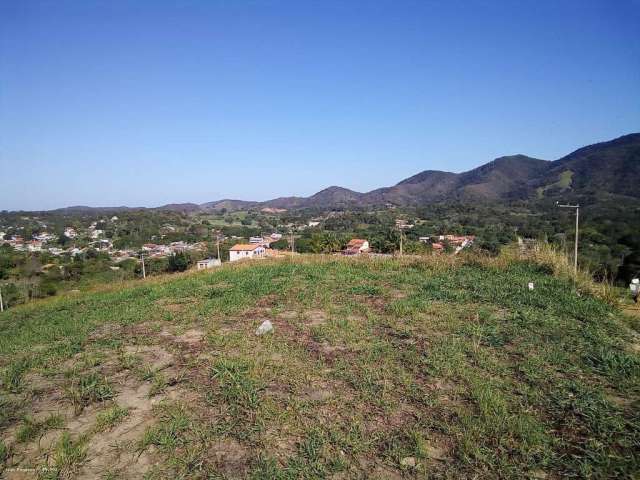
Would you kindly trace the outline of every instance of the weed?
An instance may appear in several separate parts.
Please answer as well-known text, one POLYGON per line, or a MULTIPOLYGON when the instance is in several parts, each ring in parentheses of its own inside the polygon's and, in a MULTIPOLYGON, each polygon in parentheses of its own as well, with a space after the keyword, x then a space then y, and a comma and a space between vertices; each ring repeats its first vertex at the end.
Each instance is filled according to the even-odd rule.
POLYGON ((41 421, 36 421, 30 417, 25 417, 22 424, 16 432, 16 442, 25 443, 31 441, 45 433, 47 431, 51 429, 61 428, 64 423, 64 418, 60 415, 53 414, 41 421))
POLYGON ((53 455, 53 466, 59 477, 67 478, 73 474, 86 457, 88 437, 81 437, 77 440, 73 440, 68 432, 64 432, 56 446, 53 455))
POLYGON ((91 373, 72 378, 71 383, 67 389, 67 394, 72 403, 77 415, 85 407, 91 403, 102 402, 114 398, 114 392, 106 378, 96 373, 91 373))
POLYGON ((30 367, 30 363, 28 359, 23 357, 11 363, 2 373, 2 383, 5 389, 13 393, 17 393, 21 390, 23 377, 30 367))
POLYGON ((111 429, 129 415, 129 409, 121 407, 117 404, 112 405, 112 406, 101 412, 97 414, 95 430, 100 431, 111 429))

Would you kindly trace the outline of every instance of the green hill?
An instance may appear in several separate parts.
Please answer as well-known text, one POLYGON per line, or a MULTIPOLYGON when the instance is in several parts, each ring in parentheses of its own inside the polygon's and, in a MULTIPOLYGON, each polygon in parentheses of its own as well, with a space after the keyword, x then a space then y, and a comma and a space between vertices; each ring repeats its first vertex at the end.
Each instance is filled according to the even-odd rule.
POLYGON ((640 472, 639 446, 640 430, 640 366, 638 325, 615 308, 553 272, 553 266, 504 256, 497 259, 474 258, 380 259, 307 258, 228 265, 213 272, 193 273, 117 286, 107 290, 31 303, 0 314, 0 403, 0 471, 10 476, 19 468, 40 468, 41 478, 222 478, 283 479, 307 478, 532 478, 589 477, 636 478, 640 472), (268 318, 275 330, 263 336, 254 335, 256 328, 268 318))

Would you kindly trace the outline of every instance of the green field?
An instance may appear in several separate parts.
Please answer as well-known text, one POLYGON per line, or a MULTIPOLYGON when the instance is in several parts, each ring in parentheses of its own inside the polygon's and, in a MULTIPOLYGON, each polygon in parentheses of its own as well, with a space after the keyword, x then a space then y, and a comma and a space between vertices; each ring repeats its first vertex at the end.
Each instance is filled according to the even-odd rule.
POLYGON ((17 468, 36 469, 30 478, 246 478, 254 479, 345 478, 637 478, 640 473, 640 324, 591 293, 594 289, 554 274, 553 265, 509 258, 351 259, 303 256, 298 259, 229 265, 212 272, 183 274, 23 305, 0 314, 0 469, 10 479, 17 468), (255 328, 269 318, 275 331, 256 337, 255 328))

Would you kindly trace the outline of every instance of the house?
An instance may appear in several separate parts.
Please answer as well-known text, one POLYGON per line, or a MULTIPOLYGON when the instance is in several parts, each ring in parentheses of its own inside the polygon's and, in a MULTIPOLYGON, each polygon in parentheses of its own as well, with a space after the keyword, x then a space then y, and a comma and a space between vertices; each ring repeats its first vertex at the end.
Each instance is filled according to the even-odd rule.
POLYGON ((231 262, 247 258, 263 257, 265 254, 265 247, 259 244, 236 244, 229 250, 230 260, 231 262))
POLYGON ((77 233, 75 229, 71 227, 66 227, 64 231, 64 236, 65 236, 71 239, 77 237, 77 233))
POLYGON ((42 242, 38 240, 32 240, 28 243, 27 247, 28 251, 33 252, 38 252, 42 250, 42 242))
POLYGON ((254 244, 260 244, 264 242, 264 241, 263 237, 253 236, 249 238, 249 243, 254 244))
POLYGON ((320 221, 309 221, 308 224, 309 227, 318 227, 316 226, 320 225, 320 221))
POLYGON ((283 235, 279 233, 275 233, 275 232, 271 234, 270 237, 273 241, 277 241, 281 239, 283 235))
POLYGON ((96 239, 100 237, 104 232, 103 230, 99 229, 94 229, 90 231, 89 235, 91 239, 96 239))
POLYGON ((218 259, 213 258, 209 258, 207 259, 201 260, 197 262, 197 270, 201 270, 208 269, 221 265, 221 261, 218 259))
POLYGON ((345 255, 356 255, 364 253, 368 253, 370 249, 368 241, 363 239, 351 239, 348 243, 343 253, 345 255))

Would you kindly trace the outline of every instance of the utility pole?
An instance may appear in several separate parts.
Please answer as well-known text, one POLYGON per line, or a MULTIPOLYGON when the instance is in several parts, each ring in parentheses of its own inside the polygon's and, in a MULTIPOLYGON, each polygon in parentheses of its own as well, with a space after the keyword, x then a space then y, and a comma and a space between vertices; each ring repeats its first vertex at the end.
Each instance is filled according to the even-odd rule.
POLYGON ((571 208, 575 209, 575 234, 574 257, 574 271, 577 275, 578 263, 578 253, 579 231, 579 208, 580 208, 579 204, 574 205, 566 204, 559 204, 559 202, 556 202, 556 206, 560 208, 571 208))
POLYGON ((400 256, 403 256, 403 232, 401 227, 399 227, 400 239, 400 256))
POLYGON ((294 234, 292 229, 291 231, 291 252, 293 253, 295 252, 295 248, 294 244, 295 240, 294 239, 294 234))
POLYGON ((141 255, 142 269, 143 279, 147 278, 146 277, 146 273, 144 260, 144 256, 142 253, 141 255))
POLYGON ((216 233, 217 247, 217 259, 221 261, 220 256, 220 238, 219 233, 216 233))
POLYGON ((4 310, 3 300, 2 295, 2 290, 0 286, 0 312, 3 312, 4 310))

